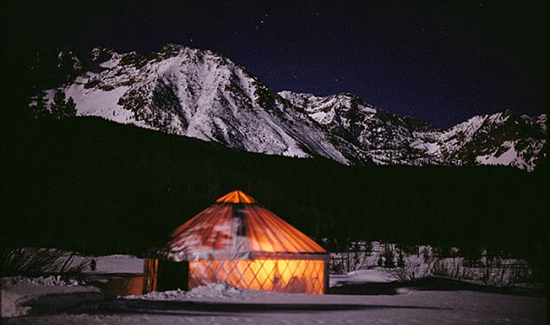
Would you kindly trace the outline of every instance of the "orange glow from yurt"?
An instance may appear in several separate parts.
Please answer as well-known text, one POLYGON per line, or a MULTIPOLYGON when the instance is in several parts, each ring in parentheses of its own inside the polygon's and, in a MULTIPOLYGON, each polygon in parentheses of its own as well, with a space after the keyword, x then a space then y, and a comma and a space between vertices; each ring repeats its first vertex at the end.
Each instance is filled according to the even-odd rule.
POLYGON ((224 196, 220 198, 215 202, 220 203, 231 203, 236 204, 243 203, 250 204, 255 203, 254 199, 243 192, 239 190, 238 190, 231 192, 224 196))
POLYGON ((205 285, 212 282, 224 282, 238 288, 267 291, 288 292, 297 292, 313 294, 323 294, 325 281, 324 276, 324 261, 320 260, 282 260, 224 261, 202 261, 190 262, 190 269, 189 290, 200 285, 205 285))

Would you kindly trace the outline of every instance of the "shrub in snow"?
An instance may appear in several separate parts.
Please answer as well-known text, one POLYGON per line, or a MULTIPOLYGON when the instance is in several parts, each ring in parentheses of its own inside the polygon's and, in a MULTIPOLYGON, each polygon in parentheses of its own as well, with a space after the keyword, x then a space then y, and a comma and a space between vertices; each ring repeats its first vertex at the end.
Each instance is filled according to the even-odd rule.
POLYGON ((467 259, 462 257, 454 257, 456 258, 435 259, 431 268, 431 274, 451 278, 478 281, 491 286, 513 286, 518 283, 525 282, 530 282, 532 279, 532 271, 528 264, 524 261, 511 259, 504 259, 500 257, 493 257, 486 259, 484 263, 478 262, 476 266, 471 266, 467 259))
POLYGON ((464 246, 460 248, 459 253, 463 258, 464 256, 464 266, 471 267, 476 267, 481 261, 483 253, 483 251, 480 247, 464 246))
POLYGON ((422 249, 422 254, 424 261, 424 263, 428 263, 430 260, 430 249, 429 251, 428 247, 424 247, 423 251, 422 249))
POLYGON ((529 282, 532 277, 532 273, 526 262, 514 260, 503 260, 498 257, 487 258, 483 266, 479 267, 480 273, 479 277, 481 281, 488 285, 497 286, 512 286, 520 282, 529 282))
MULTIPOLYGON (((386 268, 386 272, 397 281, 412 281, 416 279, 432 275, 462 280, 469 280, 493 286, 512 286, 518 283, 526 283, 536 281, 542 282, 535 272, 530 264, 522 260, 513 259, 499 251, 492 254, 478 247, 463 248, 434 246, 398 246, 388 243, 384 244, 376 242, 371 242, 372 252, 368 254, 363 249, 358 253, 350 250, 343 252, 331 253, 331 259, 330 270, 332 274, 341 274, 359 270, 371 268, 377 265, 386 268)), ((361 248, 366 245, 360 243, 361 248)), ((356 247, 352 245, 348 249, 356 247)))
POLYGON ((0 270, 2 276, 20 275, 33 276, 48 274, 78 273, 83 271, 89 267, 89 258, 81 258, 76 262, 77 253, 61 250, 30 247, 23 247, 25 248, 5 249, 0 250, 0 270))
POLYGON ((90 269, 93 271, 95 271, 97 267, 97 263, 95 259, 92 259, 90 262, 90 269))
MULTIPOLYGON (((345 251, 332 252, 329 266, 330 266, 330 274, 342 274, 363 269, 375 267, 378 254, 373 255, 373 242, 366 243, 363 241, 357 241, 355 242, 348 243, 343 247, 345 251)), ((338 249, 338 245, 334 245, 333 248, 338 249)))
POLYGON ((43 276, 32 278, 22 276, 4 277, 1 280, 1 285, 4 287, 15 286, 21 284, 31 284, 43 286, 77 286, 80 284, 78 280, 74 279, 67 279, 62 277, 58 275, 59 276, 49 276, 45 277, 43 276))
POLYGON ((414 255, 404 254, 400 251, 397 267, 386 270, 390 276, 399 281, 404 282, 410 281, 430 275, 431 269, 431 263, 424 263, 422 259, 414 255))
POLYGON ((345 269, 344 264, 342 259, 338 259, 335 257, 331 255, 331 261, 329 265, 330 267, 330 273, 333 274, 341 274, 345 273, 345 269))
POLYGON ((434 261, 431 272, 433 275, 453 278, 458 279, 474 279, 475 277, 473 273, 471 268, 465 267, 463 265, 462 258, 454 258, 450 259, 438 259, 434 261))

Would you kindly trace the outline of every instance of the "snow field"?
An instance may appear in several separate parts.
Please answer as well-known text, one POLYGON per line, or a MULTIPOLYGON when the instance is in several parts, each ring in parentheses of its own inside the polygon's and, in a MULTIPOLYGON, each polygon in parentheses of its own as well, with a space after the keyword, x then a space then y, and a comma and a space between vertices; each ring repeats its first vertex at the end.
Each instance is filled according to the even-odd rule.
MULTIPOLYGON (((466 282, 442 278, 426 278, 417 284, 397 282, 394 274, 387 269, 376 266, 378 259, 387 247, 396 250, 395 246, 372 242, 370 255, 357 255, 357 264, 351 252, 349 262, 356 267, 350 272, 330 275, 330 294, 316 295, 265 292, 238 289, 223 283, 214 283, 187 291, 154 292, 140 296, 141 285, 142 259, 126 255, 96 256, 96 270, 87 270, 80 279, 55 276, 33 278, 17 277, 2 278, 2 322, 6 324, 67 324, 71 323, 88 324, 241 324, 339 324, 545 324, 545 299, 537 295, 521 294, 506 294, 494 292, 476 282, 466 282), (109 290, 120 289, 122 293, 126 284, 126 293, 121 296, 114 295, 109 290)), ((414 255, 413 263, 422 265, 423 256, 414 255)), ((347 253, 333 254, 335 259, 347 257, 347 253)), ((365 245, 362 241, 357 248, 364 249, 365 245)), ((431 247, 418 247, 421 252, 431 247)))

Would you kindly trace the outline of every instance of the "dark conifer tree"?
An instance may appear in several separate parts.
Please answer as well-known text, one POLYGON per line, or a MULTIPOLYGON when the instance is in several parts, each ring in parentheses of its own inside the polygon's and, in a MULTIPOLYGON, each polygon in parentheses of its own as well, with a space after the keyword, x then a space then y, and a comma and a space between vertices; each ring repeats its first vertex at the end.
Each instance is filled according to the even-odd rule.
POLYGON ((62 119, 64 116, 63 112, 64 113, 66 102, 66 96, 64 92, 59 90, 55 93, 50 109, 52 114, 52 118, 58 119, 62 119))
POLYGON ((401 267, 401 268, 405 267, 405 263, 403 255, 403 254, 400 250, 398 257, 397 263, 397 267, 401 267))
POLYGON ((384 252, 384 267, 387 268, 395 268, 394 255, 391 249, 387 248, 386 249, 384 252))
POLYGON ((54 119, 63 119, 69 117, 74 117, 76 114, 76 105, 74 101, 71 96, 67 101, 66 96, 64 92, 59 90, 54 94, 53 102, 50 107, 51 113, 54 119))
POLYGON ((76 116, 76 104, 73 99, 72 97, 69 97, 64 107, 64 109, 63 113, 64 117, 72 117, 76 116))
POLYGON ((51 114, 50 113, 47 106, 48 106, 44 98, 44 94, 41 90, 37 96, 37 99, 36 104, 31 106, 31 111, 30 109, 33 118, 43 118, 47 117, 51 114))

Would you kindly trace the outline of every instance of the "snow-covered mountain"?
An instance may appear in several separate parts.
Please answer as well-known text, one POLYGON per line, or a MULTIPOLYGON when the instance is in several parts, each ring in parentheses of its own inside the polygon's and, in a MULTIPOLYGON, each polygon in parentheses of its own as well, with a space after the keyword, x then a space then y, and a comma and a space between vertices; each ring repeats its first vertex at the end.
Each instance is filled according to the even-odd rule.
POLYGON ((358 97, 351 94, 342 94, 325 97, 318 97, 311 94, 299 94, 288 91, 281 91, 280 95, 291 102, 295 106, 306 111, 310 117, 326 128, 327 132, 339 136, 364 151, 369 158, 376 163, 385 164, 406 164, 419 165, 429 163, 440 163, 430 155, 426 155, 426 150, 418 147, 418 137, 415 133, 430 131, 435 131, 434 127, 427 123, 413 118, 391 114, 366 103, 358 97))
POLYGON ((475 116, 467 121, 438 133, 427 133, 423 135, 424 139, 436 139, 438 144, 436 153, 449 163, 461 164, 508 165, 530 171, 534 169, 539 158, 544 154, 543 150, 546 141, 547 127, 546 128, 547 118, 545 114, 535 117, 521 116, 509 110, 503 112, 489 115, 475 116))
POLYGON ((410 117, 390 114, 366 103, 356 96, 349 94, 342 94, 323 97, 317 97, 311 94, 295 93, 288 91, 278 93, 296 106, 304 110, 315 120, 326 127, 329 132, 339 135, 365 151, 374 162, 382 164, 402 164, 415 165, 432 164, 455 165, 508 165, 532 171, 543 152, 547 131, 545 114, 535 117, 521 116, 509 110, 501 113, 476 116, 447 130, 440 130, 423 121, 410 117))
POLYGON ((323 97, 286 91, 276 93, 243 67, 216 53, 175 45, 167 45, 158 52, 146 55, 134 53, 120 54, 107 49, 95 48, 87 59, 78 57, 72 52, 60 52, 57 58, 64 70, 62 86, 45 90, 49 101, 58 88, 76 102, 77 114, 81 116, 98 116, 114 121, 220 143, 228 147, 268 154, 302 157, 321 156, 348 165, 369 163, 421 165, 504 164, 532 171, 542 154, 546 136, 546 114, 538 117, 519 116, 510 111, 491 115, 478 116, 446 130, 439 130, 427 123, 415 118, 391 114, 366 103, 358 97, 351 94, 341 94, 323 97), (72 66, 71 74, 65 71, 72 66))

